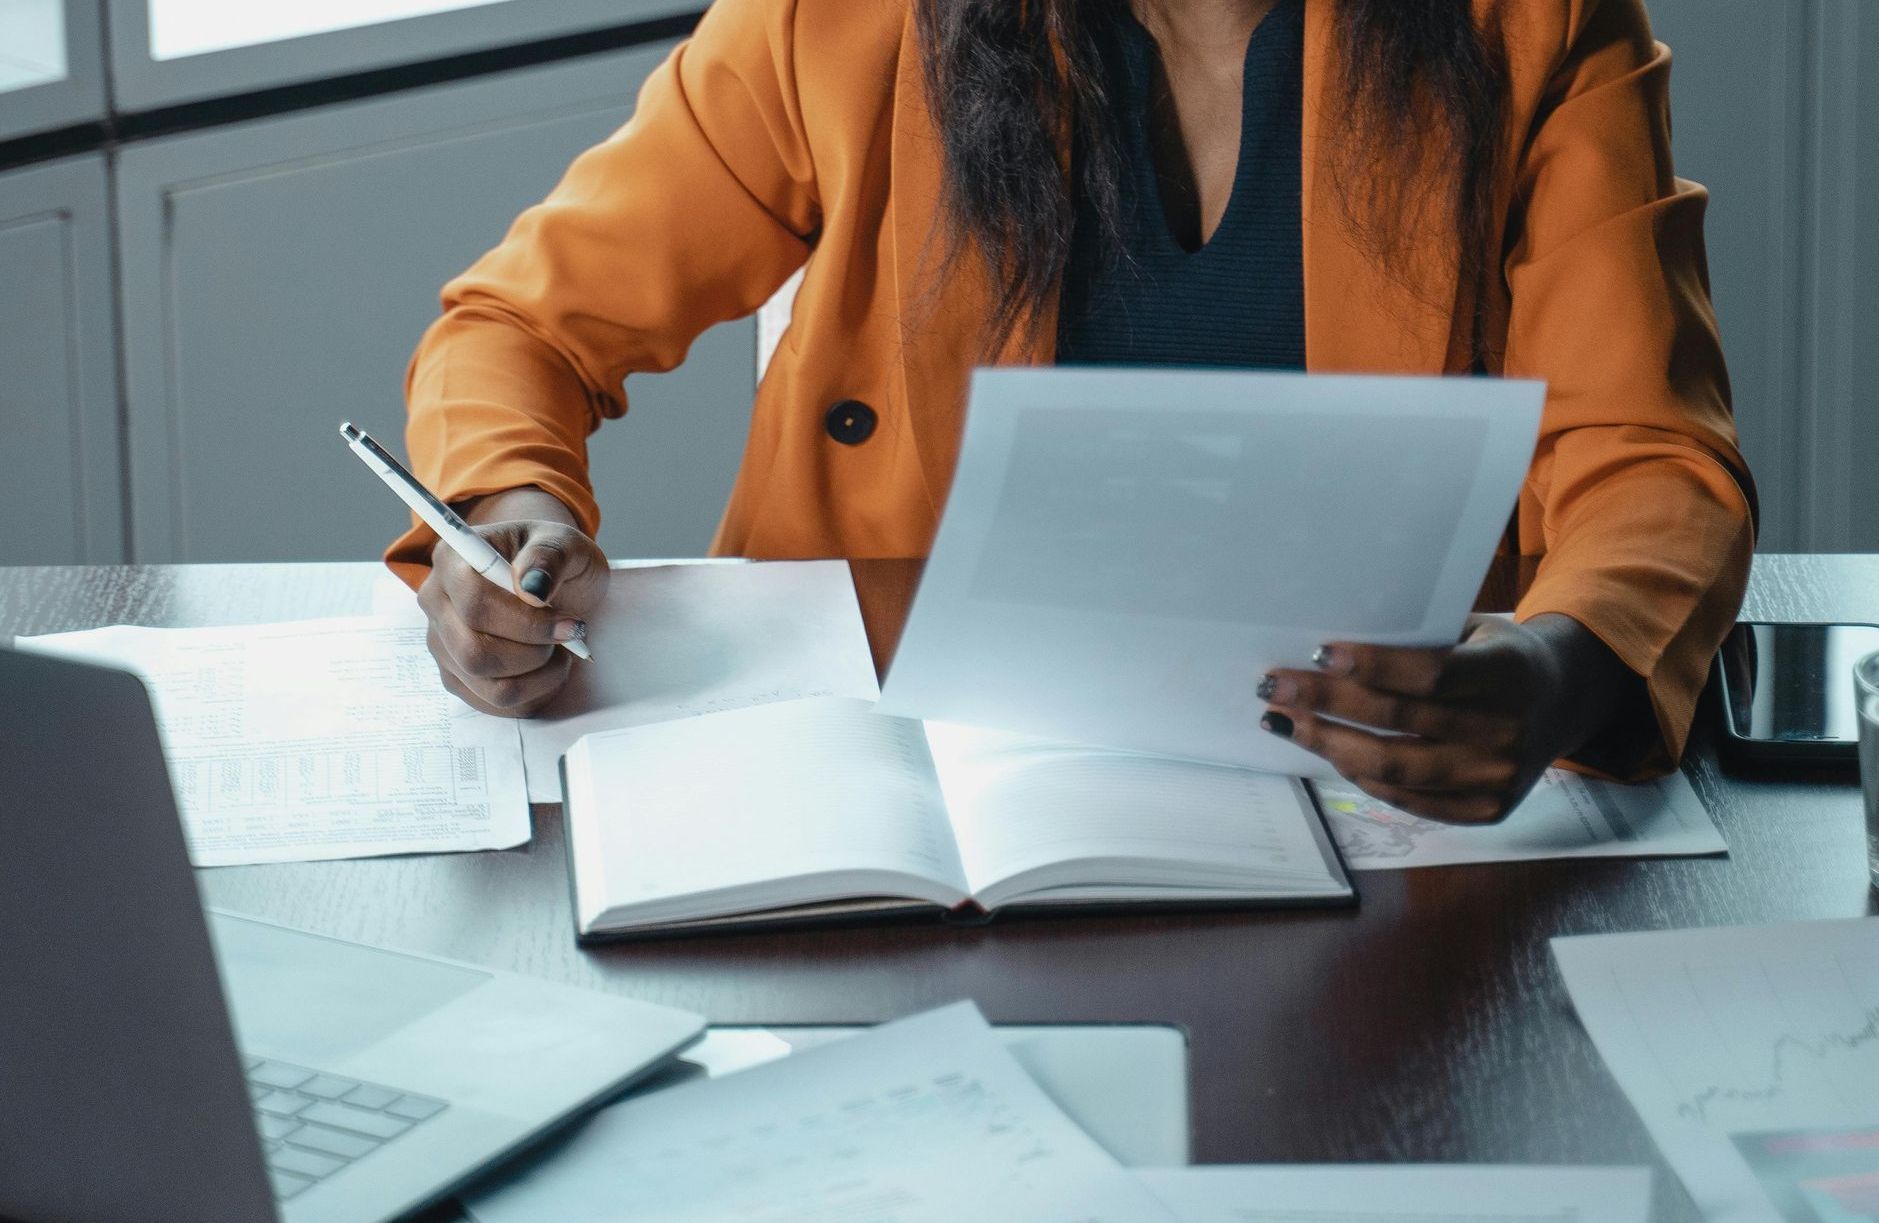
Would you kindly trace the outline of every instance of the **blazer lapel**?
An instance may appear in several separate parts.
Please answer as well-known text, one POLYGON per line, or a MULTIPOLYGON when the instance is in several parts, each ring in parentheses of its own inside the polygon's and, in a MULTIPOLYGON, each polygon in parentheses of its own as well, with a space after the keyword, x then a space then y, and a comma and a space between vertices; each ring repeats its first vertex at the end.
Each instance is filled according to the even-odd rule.
MULTIPOLYGON (((1445 230, 1414 235, 1411 267, 1390 270, 1366 252, 1352 233, 1333 166, 1347 136, 1340 119, 1337 0, 1306 0, 1301 208, 1302 215, 1307 369, 1314 372, 1437 373, 1465 366, 1467 335, 1460 336, 1461 351, 1451 360, 1455 337, 1457 275, 1453 239, 1445 230)), ((1441 227, 1445 210, 1430 210, 1429 225, 1441 227)))

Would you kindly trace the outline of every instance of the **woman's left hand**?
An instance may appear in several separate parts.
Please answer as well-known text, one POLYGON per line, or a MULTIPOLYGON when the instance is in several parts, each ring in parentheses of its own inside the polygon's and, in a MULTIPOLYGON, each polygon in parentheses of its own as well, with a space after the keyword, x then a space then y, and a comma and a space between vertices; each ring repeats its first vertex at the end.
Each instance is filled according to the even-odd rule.
POLYGON ((1313 658, 1318 670, 1275 669, 1260 683, 1259 695, 1271 704, 1261 726, 1318 754, 1369 795, 1416 815, 1454 823, 1495 823, 1520 802, 1551 763, 1583 747, 1611 718, 1634 674, 1589 630, 1565 615, 1543 614, 1521 625, 1500 617, 1472 616, 1461 644, 1446 648, 1389 647, 1338 642, 1325 645, 1313 658))

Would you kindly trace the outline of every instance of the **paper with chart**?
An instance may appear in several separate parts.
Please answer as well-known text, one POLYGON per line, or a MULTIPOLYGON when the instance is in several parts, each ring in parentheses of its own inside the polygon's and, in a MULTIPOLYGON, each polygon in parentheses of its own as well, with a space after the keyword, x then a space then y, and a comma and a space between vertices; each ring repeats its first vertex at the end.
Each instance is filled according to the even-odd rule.
POLYGON ((1681 772, 1638 784, 1619 784, 1552 768, 1528 796, 1500 825, 1456 826, 1423 819, 1379 801, 1342 779, 1313 781, 1328 826, 1351 870, 1401 869, 1452 864, 1581 857, 1691 856, 1724 853, 1728 847, 1693 787, 1681 772))
POLYGON ((1604 1060, 1707 1219, 1729 1223, 1835 1223, 1879 1217, 1879 919, 1866 919, 1554 939, 1552 947, 1578 1013, 1604 1060))
POLYGON ((475 712, 441 689, 421 629, 364 617, 231 627, 166 629, 124 626, 20 639, 20 647, 117 665, 140 673, 151 691, 192 861, 201 866, 505 848, 528 841, 530 828, 517 723, 475 712))
POLYGON ((1649 1168, 1433 1164, 1429 1165, 1276 1165, 1212 1166, 1140 1170, 1139 1178, 1182 1223, 1648 1223, 1652 1180, 1649 1168))
POLYGON ((702 1219, 736 1219, 741 1223, 825 1223, 835 1219, 879 1223, 955 1223, 963 1219, 1020 1219, 1036 1223, 1172 1223, 1171 1215, 1036 1087, 971 1003, 959 1003, 732 1075, 617 1103, 489 1189, 465 1196, 464 1205, 477 1223, 617 1223, 689 1223, 702 1219))
MULTIPOLYGON (((874 700, 879 693, 872 657, 846 560, 735 563, 711 562, 615 566, 603 609, 589 618, 589 643, 595 658, 574 664, 567 688, 545 710, 521 723, 530 802, 560 803, 559 759, 576 740, 587 734, 789 699, 829 695, 874 700)), ((389 610, 401 602, 404 616, 423 619, 407 592, 374 600, 389 610)))
POLYGON ((1377 378, 1215 371, 1051 369, 979 369, 946 510, 882 696, 883 712, 1305 776, 1329 776, 1323 760, 1259 728, 1258 678, 1272 666, 1305 666, 1318 645, 1342 638, 1408 646, 1456 642, 1530 464, 1545 387, 1493 379, 1377 378))

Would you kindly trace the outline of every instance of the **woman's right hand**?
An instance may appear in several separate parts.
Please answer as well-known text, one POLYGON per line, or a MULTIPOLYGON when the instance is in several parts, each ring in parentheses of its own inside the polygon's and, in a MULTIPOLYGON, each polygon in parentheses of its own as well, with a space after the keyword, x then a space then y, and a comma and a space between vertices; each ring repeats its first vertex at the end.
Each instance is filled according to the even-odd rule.
POLYGON ((556 643, 585 638, 587 618, 604 600, 609 574, 607 559, 596 543, 574 524, 573 515, 556 497, 529 487, 484 497, 463 515, 510 562, 517 588, 506 591, 477 573, 441 540, 432 551, 432 569, 417 595, 429 621, 428 643, 445 688, 479 711, 500 716, 527 717, 539 711, 562 689, 577 659, 556 643))

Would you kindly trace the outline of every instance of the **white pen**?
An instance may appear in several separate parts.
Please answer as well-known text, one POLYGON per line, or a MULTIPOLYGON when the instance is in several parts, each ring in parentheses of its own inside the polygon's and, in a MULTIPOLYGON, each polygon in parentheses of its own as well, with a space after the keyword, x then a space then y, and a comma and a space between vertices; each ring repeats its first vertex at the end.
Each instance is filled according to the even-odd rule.
MULTIPOLYGON (((515 589, 514 572, 506 559, 465 521, 424 486, 406 468, 367 433, 348 422, 340 424, 340 432, 350 448, 415 514, 484 579, 513 595, 515 589)), ((586 643, 576 640, 560 643, 578 658, 592 659, 586 643)))

